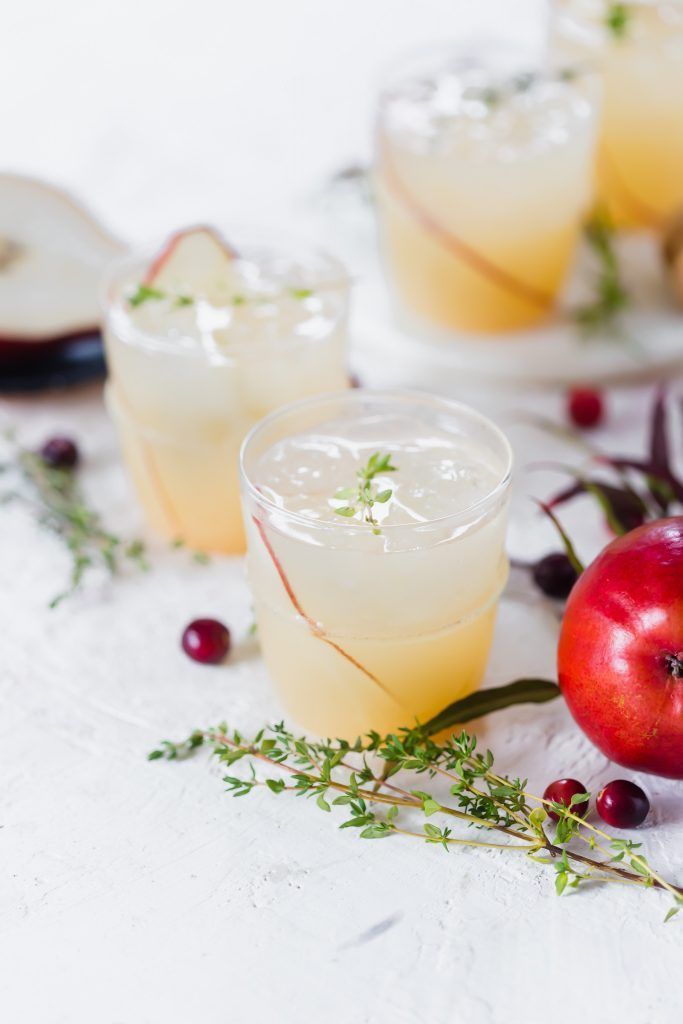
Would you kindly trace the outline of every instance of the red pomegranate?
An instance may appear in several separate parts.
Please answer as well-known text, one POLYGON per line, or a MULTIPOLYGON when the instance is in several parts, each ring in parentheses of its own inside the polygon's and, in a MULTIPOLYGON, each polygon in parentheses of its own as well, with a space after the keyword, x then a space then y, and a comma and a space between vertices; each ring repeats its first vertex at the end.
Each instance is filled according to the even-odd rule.
POLYGON ((558 671, 560 687, 575 720, 592 742, 610 759, 629 768, 683 780, 683 516, 647 523, 612 542, 581 575, 568 599, 559 642, 558 671))

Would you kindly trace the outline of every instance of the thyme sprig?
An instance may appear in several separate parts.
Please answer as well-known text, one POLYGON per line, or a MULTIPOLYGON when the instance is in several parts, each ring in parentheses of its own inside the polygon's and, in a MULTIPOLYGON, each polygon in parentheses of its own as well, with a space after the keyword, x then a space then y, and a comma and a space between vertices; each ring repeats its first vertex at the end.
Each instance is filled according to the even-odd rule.
POLYGON ((376 503, 385 504, 393 495, 392 488, 387 488, 377 492, 375 478, 380 475, 397 471, 397 467, 391 464, 391 455, 377 452, 370 456, 366 465, 357 471, 357 485, 353 487, 341 488, 334 495, 335 499, 345 501, 343 505, 335 509, 336 514, 349 518, 356 517, 360 514, 361 520, 372 526, 374 534, 380 534, 381 530, 372 510, 376 503))
MULTIPOLYGON (((137 284, 136 289, 127 296, 127 300, 131 308, 137 308, 151 301, 172 300, 174 308, 181 308, 193 305, 196 301, 196 297, 186 294, 175 294, 141 282, 137 284)), ((271 302, 275 296, 268 294, 247 296, 241 293, 236 293, 231 297, 230 302, 233 306, 240 306, 250 303, 262 304, 271 302)), ((314 296, 316 293, 311 287, 291 287, 284 288, 281 294, 302 302, 314 296)), ((325 285, 326 288, 337 288, 341 286, 339 282, 325 285)))
POLYGON ((590 335, 600 332, 615 331, 619 317, 629 305, 630 297, 624 282, 621 268, 615 245, 615 231, 610 219, 604 211, 598 211, 584 227, 585 238, 597 261, 597 270, 593 286, 594 296, 591 301, 577 308, 573 314, 575 321, 584 334, 590 335))
POLYGON ((620 40, 625 38, 629 29, 632 13, 629 9, 628 4, 621 2, 613 2, 608 5, 604 19, 605 26, 615 39, 620 40))
POLYGON ((70 468, 55 468, 48 465, 39 454, 16 444, 11 434, 5 434, 6 439, 12 446, 12 459, 1 467, 4 475, 11 480, 8 488, 0 494, 0 503, 20 502, 33 512, 38 523, 48 529, 62 540, 71 557, 71 568, 68 586, 48 603, 52 609, 81 587, 85 576, 91 569, 102 568, 110 575, 116 575, 121 569, 123 561, 130 563, 142 570, 148 570, 144 543, 138 539, 123 540, 105 528, 98 513, 87 505, 78 485, 76 469, 70 468))
POLYGON ((528 793, 526 780, 497 773, 493 753, 477 751, 477 738, 464 731, 439 744, 423 728, 403 729, 383 737, 374 731, 352 743, 340 740, 313 741, 288 731, 282 722, 261 730, 251 740, 222 723, 216 729, 196 730, 182 743, 165 741, 148 755, 149 759, 186 759, 206 744, 221 764, 230 767, 243 760, 247 773, 223 776, 228 792, 239 798, 261 787, 276 795, 286 791, 312 800, 325 814, 341 806, 347 815, 338 827, 356 830, 361 839, 379 839, 401 834, 447 850, 457 847, 481 847, 522 852, 531 859, 554 870, 556 893, 577 888, 588 880, 612 881, 665 891, 674 901, 664 920, 670 920, 683 905, 683 888, 673 885, 653 869, 641 851, 641 845, 628 839, 617 839, 586 821, 579 812, 590 794, 576 794, 569 807, 528 793), (463 825, 497 835, 495 843, 462 831, 463 825), (424 789, 424 778, 447 788, 447 797, 438 789, 424 789), (559 818, 551 836, 549 810, 559 818), (267 768, 267 775, 257 775, 256 766, 267 768), (585 843, 589 852, 583 852, 579 844, 585 843))

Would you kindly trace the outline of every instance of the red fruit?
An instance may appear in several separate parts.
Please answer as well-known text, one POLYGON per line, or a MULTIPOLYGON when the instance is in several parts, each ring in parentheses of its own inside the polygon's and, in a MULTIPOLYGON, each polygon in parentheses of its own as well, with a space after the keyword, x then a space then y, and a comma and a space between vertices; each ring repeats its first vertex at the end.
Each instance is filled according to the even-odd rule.
POLYGON ((617 828, 633 828, 639 826, 646 818, 650 808, 650 803, 644 791, 638 785, 626 780, 614 780, 606 785, 599 793, 596 802, 596 806, 599 814, 606 823, 617 828))
POLYGON ((71 468, 75 466, 79 458, 79 454, 78 449, 74 441, 67 437, 56 436, 47 440, 43 445, 40 451, 40 455, 43 461, 48 465, 54 468, 71 468))
POLYGON ((182 647, 186 654, 195 661, 206 664, 216 664, 222 661, 227 655, 230 649, 231 641, 229 630, 220 621, 208 618, 193 620, 185 629, 182 636, 182 647))
MULTIPOLYGON (((570 807, 571 799, 574 795, 587 793, 586 787, 576 779, 567 778, 554 781, 548 785, 543 795, 544 799, 570 807)), ((586 814, 588 807, 588 800, 575 804, 571 811, 582 817, 586 814)), ((555 821, 560 821, 559 815, 555 811, 548 809, 549 816, 555 821)))
POLYGON ((604 403, 601 393, 593 389, 585 388, 576 388, 569 392, 567 403, 568 414, 572 422, 580 428, 591 428, 599 424, 603 418, 604 412, 604 403))
POLYGON ((580 576, 569 597, 561 629, 558 653, 558 679, 571 713, 586 735, 608 758, 632 769, 683 780, 683 517, 673 517, 646 524, 612 542, 580 576))

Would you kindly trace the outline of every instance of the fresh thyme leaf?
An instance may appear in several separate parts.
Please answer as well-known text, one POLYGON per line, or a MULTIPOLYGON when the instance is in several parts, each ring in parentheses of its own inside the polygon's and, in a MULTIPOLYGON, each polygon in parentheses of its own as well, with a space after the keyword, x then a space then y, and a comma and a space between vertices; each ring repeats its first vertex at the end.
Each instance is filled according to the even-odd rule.
POLYGON ((610 4, 605 16, 604 23, 607 28, 616 39, 624 39, 627 33, 632 15, 628 8, 628 4, 618 2, 610 4))
POLYGON ((297 299, 302 300, 309 298, 313 295, 313 291, 309 288, 290 288, 290 294, 293 298, 297 299))
POLYGON ((112 576, 120 572, 124 560, 145 571, 149 568, 144 544, 140 539, 125 540, 109 532, 104 526, 98 513, 86 504, 78 485, 76 471, 72 468, 57 468, 49 466, 38 453, 23 448, 10 441, 14 446, 14 458, 12 468, 17 479, 16 486, 8 493, 12 500, 21 502, 32 511, 37 522, 61 539, 71 557, 71 570, 68 586, 48 603, 53 609, 80 588, 89 569, 103 568, 112 576))
POLYGON ((160 300, 165 298, 165 293, 155 288, 149 286, 143 283, 139 283, 135 292, 130 296, 128 300, 131 307, 136 308, 150 300, 160 300))
POLYGON ((349 518, 356 517, 359 513, 362 520, 372 526, 374 534, 380 534, 379 525, 373 514, 372 509, 376 503, 386 504, 393 495, 393 491, 389 488, 375 492, 375 478, 385 473, 394 472, 398 469, 391 462, 391 455, 377 452, 370 456, 366 465, 357 471, 357 487, 347 487, 337 490, 334 495, 335 499, 349 502, 335 509, 336 514, 349 518))
POLYGON ((179 760, 190 756, 204 744, 220 762, 246 764, 246 776, 225 776, 223 780, 232 796, 245 796, 260 786, 276 794, 286 791, 313 799, 319 808, 331 815, 341 807, 348 816, 338 825, 341 830, 356 829, 360 839, 374 839, 400 835, 449 850, 460 845, 526 853, 526 858, 554 871, 557 895, 577 889, 585 880, 629 882, 632 886, 666 892, 675 901, 665 918, 669 922, 683 903, 683 888, 672 884, 655 871, 632 840, 615 839, 572 809, 588 797, 582 793, 569 807, 528 793, 527 780, 498 773, 492 751, 479 752, 476 737, 464 731, 439 744, 418 726, 381 736, 374 731, 351 742, 341 739, 316 741, 291 733, 282 722, 260 730, 251 741, 224 723, 207 731, 196 730, 180 743, 165 741, 148 755, 150 760, 179 760), (453 798, 411 787, 412 782, 440 784, 453 798), (278 769, 283 778, 257 777, 256 766, 278 769), (546 807, 559 816, 552 839, 546 831, 549 816, 546 807), (325 796, 331 788, 337 795, 329 802, 325 796), (445 817, 448 825, 434 821, 445 817))
POLYGON ((585 238, 597 260, 598 268, 594 284, 594 298, 589 302, 577 308, 574 313, 574 318, 577 324, 586 335, 614 330, 619 316, 629 306, 630 298, 622 279, 621 269, 614 244, 615 232, 610 219, 604 212, 598 212, 585 226, 585 238))

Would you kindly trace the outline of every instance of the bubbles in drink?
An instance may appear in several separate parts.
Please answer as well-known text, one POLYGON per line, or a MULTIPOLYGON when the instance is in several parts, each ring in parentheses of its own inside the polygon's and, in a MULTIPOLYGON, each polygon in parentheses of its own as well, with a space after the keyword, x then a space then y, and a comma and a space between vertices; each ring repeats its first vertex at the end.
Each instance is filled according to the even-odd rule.
POLYGON ((373 505, 373 515, 380 525, 391 526, 433 521, 470 508, 488 495, 501 479, 501 468, 492 452, 474 439, 461 436, 445 422, 437 424, 407 416, 377 417, 362 415, 353 419, 335 420, 319 425, 311 432, 296 434, 277 443, 262 456, 254 472, 254 480, 264 495, 286 510, 341 526, 345 521, 334 510, 347 504, 347 499, 335 497, 337 491, 358 485, 357 473, 374 453, 390 454, 397 471, 381 473, 374 480, 374 494, 390 488, 393 496, 386 502, 373 505))

